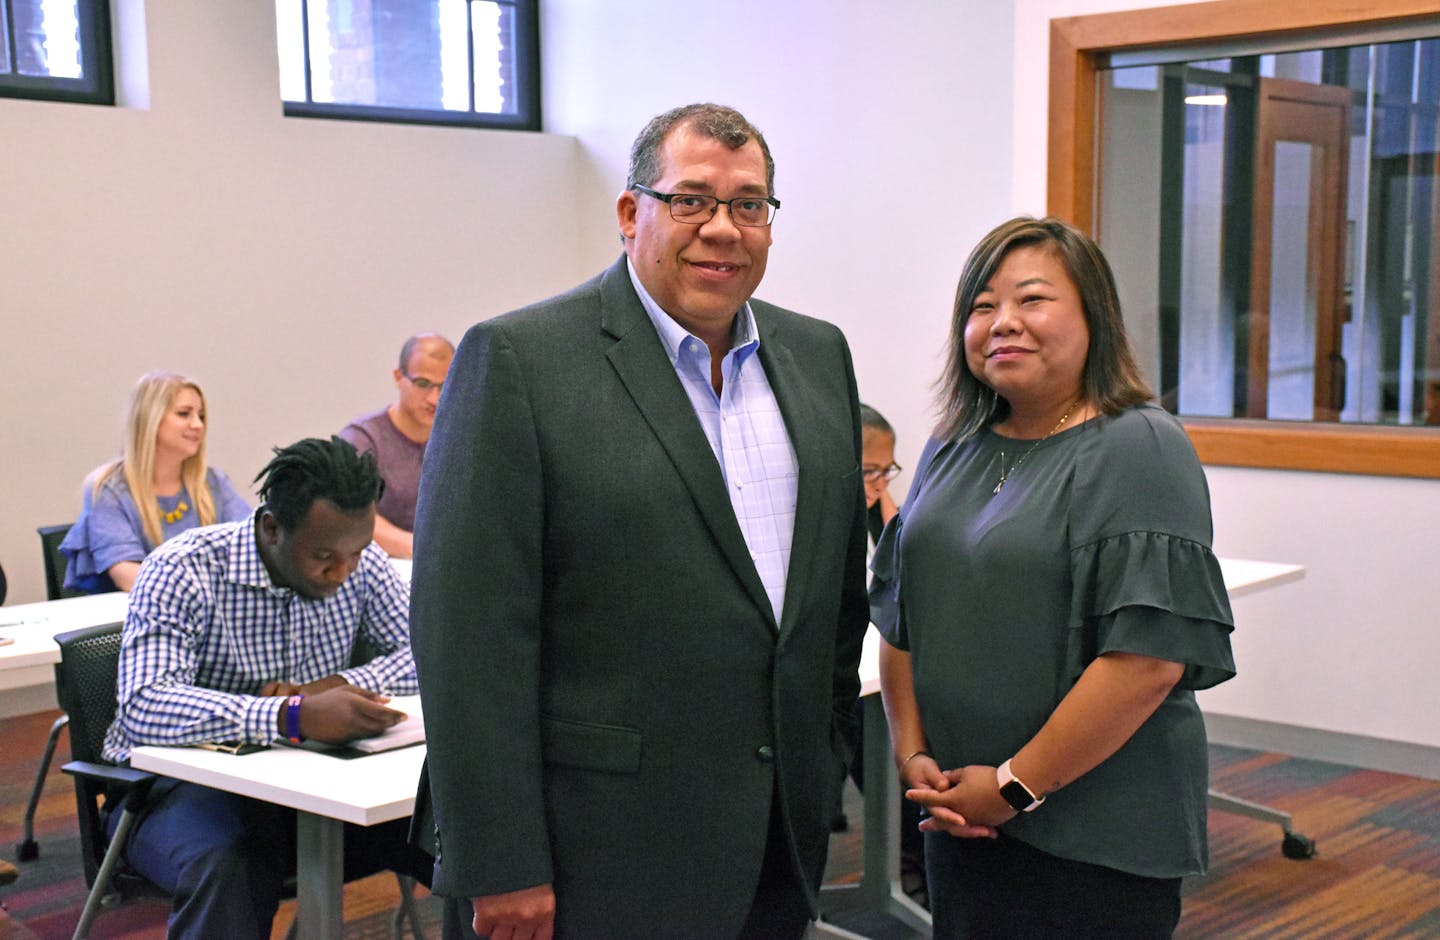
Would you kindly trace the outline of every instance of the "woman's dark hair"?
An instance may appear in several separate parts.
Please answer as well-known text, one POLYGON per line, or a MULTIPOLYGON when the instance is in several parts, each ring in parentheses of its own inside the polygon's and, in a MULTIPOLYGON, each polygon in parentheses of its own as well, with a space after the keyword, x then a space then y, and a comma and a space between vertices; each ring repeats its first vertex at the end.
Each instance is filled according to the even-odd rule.
POLYGON ((286 447, 273 449, 275 456, 254 479, 261 484, 259 492, 264 508, 271 512, 282 529, 293 532, 305 517, 316 500, 327 500, 343 511, 352 512, 362 510, 377 501, 384 492, 384 483, 372 453, 359 454, 352 444, 333 435, 328 442, 318 438, 307 438, 286 447))
POLYGON ((1009 414, 1009 403, 970 371, 965 355, 964 331, 977 296, 981 294, 1006 256, 1016 248, 1034 246, 1050 252, 1064 267, 1078 289, 1089 333, 1089 342, 1082 380, 1083 395, 1103 412, 1111 415, 1155 397, 1140 375, 1124 323, 1113 273, 1097 243, 1065 221, 1054 218, 1017 217, 999 225, 978 242, 965 263, 956 292, 945 371, 937 383, 940 418, 936 431, 937 438, 962 441, 1009 414))
POLYGON ((890 423, 874 408, 864 403, 860 403, 860 422, 862 430, 872 430, 889 434, 894 437, 895 433, 890 423))

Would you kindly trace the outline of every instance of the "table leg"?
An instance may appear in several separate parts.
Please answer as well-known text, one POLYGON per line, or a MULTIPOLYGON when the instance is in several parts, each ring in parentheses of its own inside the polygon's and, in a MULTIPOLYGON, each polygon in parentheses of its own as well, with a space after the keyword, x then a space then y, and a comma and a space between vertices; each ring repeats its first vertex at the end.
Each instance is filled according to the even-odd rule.
POLYGON ((822 892, 822 911, 833 912, 859 909, 882 911, 927 938, 931 936, 932 927, 929 913, 904 893, 900 879, 900 849, 899 828, 901 796, 881 696, 876 693, 861 698, 864 727, 864 808, 862 874, 859 886, 827 888, 822 892))
POLYGON ((340 940, 343 933, 343 822, 337 819, 300 811, 297 816, 297 940, 340 940))

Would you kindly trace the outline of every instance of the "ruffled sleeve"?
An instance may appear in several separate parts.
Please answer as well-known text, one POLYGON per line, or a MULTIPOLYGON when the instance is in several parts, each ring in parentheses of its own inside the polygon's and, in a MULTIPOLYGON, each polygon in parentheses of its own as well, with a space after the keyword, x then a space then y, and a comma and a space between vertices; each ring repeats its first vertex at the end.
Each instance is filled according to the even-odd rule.
POLYGON ((903 515, 898 513, 885 526, 874 551, 871 567, 873 575, 869 588, 870 618, 884 639, 893 646, 902 650, 909 650, 909 641, 904 621, 902 601, 900 594, 900 534, 903 523, 903 515))
POLYGON ((1171 415, 1153 406, 1139 406, 1112 419, 1103 432, 1088 439, 1089 452, 1078 462, 1071 525, 1072 600, 1066 651, 1066 669, 1073 680, 1097 656, 1107 652, 1130 652, 1180 662, 1186 666, 1179 688, 1204 689, 1224 681, 1236 674, 1229 639, 1234 621, 1219 564, 1211 549, 1211 508, 1204 473, 1185 432, 1171 415))
POLYGON ((112 475, 95 494, 92 478, 87 478, 83 488, 82 511, 59 548, 68 560, 64 584, 67 589, 97 594, 118 590, 108 574, 109 567, 124 561, 142 561, 148 551, 142 537, 137 513, 121 478, 112 475))
POLYGON ((1108 652, 1130 652, 1185 664, 1179 688, 1206 689, 1235 676, 1235 666, 1229 641, 1233 620, 1219 564, 1209 547, 1187 539, 1154 532, 1132 532, 1091 543, 1072 552, 1073 616, 1068 630, 1066 668, 1073 681, 1095 657, 1108 652))
POLYGON ((897 513, 883 529, 874 551, 871 566, 873 576, 869 590, 871 620, 888 643, 901 650, 909 650, 909 639, 904 617, 901 590, 901 546, 904 516, 923 486, 931 464, 945 443, 932 436, 922 450, 908 494, 897 513))

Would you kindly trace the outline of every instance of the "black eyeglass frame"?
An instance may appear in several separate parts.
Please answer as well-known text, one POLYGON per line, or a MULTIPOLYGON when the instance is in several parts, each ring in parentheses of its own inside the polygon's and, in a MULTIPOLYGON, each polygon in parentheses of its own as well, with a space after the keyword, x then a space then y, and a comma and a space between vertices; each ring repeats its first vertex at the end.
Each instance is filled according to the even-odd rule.
POLYGON ((441 390, 446 381, 434 382, 426 378, 413 376, 402 370, 401 375, 408 381, 418 389, 426 393, 433 389, 437 391, 441 390))
POLYGON ((892 461, 888 466, 867 469, 862 466, 862 478, 868 480, 883 479, 887 481, 892 480, 903 471, 903 467, 892 461))
MULTIPOLYGON (((772 196, 741 195, 728 200, 723 200, 710 195, 699 193, 662 193, 642 184, 634 183, 631 188, 668 204, 671 218, 679 223, 702 225, 707 223, 715 217, 721 204, 726 206, 733 224, 742 227, 769 227, 773 222, 776 213, 781 206, 781 202, 772 196), (740 222, 735 215, 732 204, 736 201, 752 200, 761 198, 773 208, 768 220, 762 224, 740 222), (682 218, 675 215, 673 201, 677 197, 684 197, 710 200, 713 204, 710 213, 702 218, 682 218)), ((695 215, 701 216, 702 212, 695 215)))

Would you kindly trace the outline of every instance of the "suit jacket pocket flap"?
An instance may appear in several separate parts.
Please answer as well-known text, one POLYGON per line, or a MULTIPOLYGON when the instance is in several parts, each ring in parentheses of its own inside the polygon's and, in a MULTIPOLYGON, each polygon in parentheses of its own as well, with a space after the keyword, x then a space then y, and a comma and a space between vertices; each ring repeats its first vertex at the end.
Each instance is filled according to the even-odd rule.
POLYGON ((640 770, 642 737, 638 729, 542 716, 543 756, 545 763, 613 773, 636 773, 640 770))

